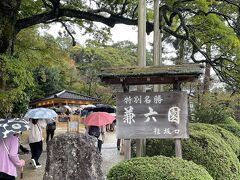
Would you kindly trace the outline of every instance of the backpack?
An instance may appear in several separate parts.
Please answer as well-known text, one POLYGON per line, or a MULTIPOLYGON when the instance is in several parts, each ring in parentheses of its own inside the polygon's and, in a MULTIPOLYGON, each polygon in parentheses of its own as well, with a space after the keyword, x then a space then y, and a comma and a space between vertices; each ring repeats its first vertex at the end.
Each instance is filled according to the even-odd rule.
POLYGON ((97 138, 99 138, 100 134, 100 128, 97 126, 90 126, 89 129, 88 134, 97 138))
POLYGON ((38 123, 38 119, 32 119, 32 123, 35 125, 38 123))
POLYGON ((52 123, 47 124, 47 128, 45 129, 49 130, 53 130, 53 132, 56 128, 56 122, 52 122, 52 123))

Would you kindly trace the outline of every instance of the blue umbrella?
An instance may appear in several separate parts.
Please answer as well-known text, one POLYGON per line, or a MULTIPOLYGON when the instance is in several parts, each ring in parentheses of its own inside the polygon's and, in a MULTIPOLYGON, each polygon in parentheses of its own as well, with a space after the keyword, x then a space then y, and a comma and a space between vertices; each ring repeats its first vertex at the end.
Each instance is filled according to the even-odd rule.
POLYGON ((29 127, 29 122, 28 122, 23 119, 16 118, 12 119, 0 119, 0 139, 5 138, 7 138, 9 135, 17 133, 20 133, 29 129, 30 125, 29 127))
POLYGON ((33 109, 27 110, 29 111, 25 114, 24 118, 39 119, 53 119, 57 117, 58 116, 56 112, 54 110, 46 108, 37 108, 33 109))

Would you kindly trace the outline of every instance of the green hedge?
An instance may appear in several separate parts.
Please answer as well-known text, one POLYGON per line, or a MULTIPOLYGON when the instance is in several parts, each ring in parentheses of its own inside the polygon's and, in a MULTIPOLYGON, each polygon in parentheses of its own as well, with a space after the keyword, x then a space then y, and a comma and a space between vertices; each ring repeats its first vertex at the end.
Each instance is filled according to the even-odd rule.
POLYGON ((192 131, 193 132, 200 132, 208 134, 210 134, 215 137, 218 138, 223 139, 227 145, 231 147, 235 154, 238 156, 240 155, 240 139, 231 132, 223 128, 218 126, 219 125, 214 125, 198 123, 192 123, 194 124, 190 124, 190 135, 192 131))
POLYGON ((198 130, 200 131, 195 131, 191 132, 190 139, 183 142, 183 155, 184 159, 191 160, 200 165, 204 166, 212 177, 219 180, 240 180, 240 166, 239 161, 236 155, 230 146, 226 143, 224 139, 215 136, 216 133, 209 131, 209 132, 198 130))
MULTIPOLYGON (((198 123, 190 124, 189 130, 190 132, 190 139, 182 141, 183 154, 183 158, 187 160, 191 160, 197 164, 204 166, 212 177, 215 179, 224 180, 228 179, 235 180, 240 180, 240 172, 239 161, 236 155, 240 153, 239 152, 240 143, 238 138, 231 133, 226 130, 215 125, 211 125, 198 123)), ((147 156, 163 155, 168 156, 175 156, 174 147, 174 141, 170 140, 148 139, 147 140, 146 152, 147 156)))
POLYGON ((240 138, 240 123, 233 119, 233 118, 230 117, 226 119, 223 123, 217 125, 231 132, 236 136, 240 138))
POLYGON ((162 156, 157 156, 153 157, 147 157, 135 158, 125 161, 119 163, 111 168, 107 176, 107 180, 212 180, 212 178, 204 168, 195 164, 195 163, 177 158, 170 158, 162 156))

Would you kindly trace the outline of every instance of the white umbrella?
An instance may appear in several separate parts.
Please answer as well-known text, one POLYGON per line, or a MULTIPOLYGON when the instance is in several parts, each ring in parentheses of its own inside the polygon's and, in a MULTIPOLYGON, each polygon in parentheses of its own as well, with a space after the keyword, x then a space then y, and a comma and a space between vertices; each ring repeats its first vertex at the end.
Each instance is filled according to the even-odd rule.
POLYGON ((91 107, 95 108, 96 106, 92 104, 87 104, 87 106, 86 104, 84 108, 91 107))
POLYGON ((66 105, 62 106, 67 109, 71 112, 72 112, 72 108, 70 106, 66 105))
POLYGON ((24 118, 41 119, 53 119, 57 117, 58 116, 56 112, 54 110, 46 108, 37 108, 33 109, 27 110, 29 111, 25 114, 24 118))

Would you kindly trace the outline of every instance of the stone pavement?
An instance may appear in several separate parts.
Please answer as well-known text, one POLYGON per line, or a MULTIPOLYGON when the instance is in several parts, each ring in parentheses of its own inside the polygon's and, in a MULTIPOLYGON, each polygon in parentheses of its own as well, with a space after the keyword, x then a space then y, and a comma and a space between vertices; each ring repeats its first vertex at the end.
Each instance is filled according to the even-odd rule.
MULTIPOLYGON (((116 142, 116 137, 115 132, 107 132, 106 134, 104 143, 102 147, 103 168, 103 172, 105 176, 111 167, 124 159, 124 156, 120 155, 118 149, 117 151, 116 142)), ((26 165, 24 168, 23 179, 26 180, 42 180, 44 175, 46 159, 47 155, 46 150, 46 143, 44 143, 44 150, 39 160, 39 161, 42 166, 42 167, 37 169, 33 169, 29 163, 30 163, 31 154, 27 154, 21 155, 19 156, 26 161, 26 165)), ((18 172, 19 176, 18 174, 17 180, 20 179, 20 172, 18 172)), ((63 131, 59 130, 57 130, 57 133, 63 133, 63 131)), ((27 146, 29 150, 29 146, 27 145, 24 145, 26 148, 27 146)))

